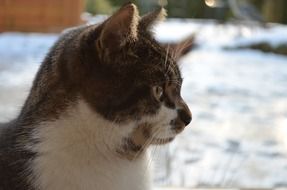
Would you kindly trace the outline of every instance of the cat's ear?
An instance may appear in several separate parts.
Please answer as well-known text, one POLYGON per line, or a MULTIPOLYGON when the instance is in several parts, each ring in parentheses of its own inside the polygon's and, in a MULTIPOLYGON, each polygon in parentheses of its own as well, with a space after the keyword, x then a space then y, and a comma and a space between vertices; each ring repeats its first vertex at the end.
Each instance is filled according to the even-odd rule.
POLYGON ((178 42, 176 43, 161 43, 161 44, 166 50, 166 51, 170 52, 173 56, 175 60, 178 60, 189 52, 195 47, 195 42, 194 44, 195 39, 195 35, 193 34, 178 42))
POLYGON ((147 30, 148 30, 157 22, 165 20, 165 19, 167 15, 167 13, 165 9, 161 7, 162 8, 160 8, 141 17, 140 22, 139 24, 142 29, 147 30))
POLYGON ((137 7, 133 4, 131 3, 127 3, 122 7, 114 14, 107 20, 103 23, 103 29, 101 33, 100 38, 101 47, 106 48, 113 51, 119 49, 128 42, 131 41, 136 41, 138 37, 138 31, 139 15, 137 7))

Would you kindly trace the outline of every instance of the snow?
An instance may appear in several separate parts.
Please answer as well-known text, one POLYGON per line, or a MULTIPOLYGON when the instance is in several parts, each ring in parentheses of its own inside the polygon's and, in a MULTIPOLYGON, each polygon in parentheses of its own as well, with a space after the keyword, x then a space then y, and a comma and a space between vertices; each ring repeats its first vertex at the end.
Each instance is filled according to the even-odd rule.
POLYGON ((27 34, 19 33, 1 33, 0 37, 0 90, 1 88, 0 95, 1 104, 0 109, 0 121, 6 121, 11 119, 15 117, 19 110, 27 94, 28 94, 31 83, 42 60, 48 50, 59 36, 55 34, 43 34, 31 33, 27 34))
POLYGON ((281 133, 282 137, 278 137, 278 129, 283 126, 282 120, 287 117, 287 70, 286 59, 272 55, 263 55, 255 53, 238 52, 208 51, 198 50, 187 56, 182 62, 184 70, 183 74, 185 81, 183 87, 183 95, 187 100, 193 112, 193 121, 189 128, 171 146, 175 146, 170 154, 174 156, 173 175, 178 176, 184 175, 184 179, 180 182, 173 178, 168 179, 171 184, 190 186, 196 186, 200 185, 226 187, 258 187, 262 188, 273 187, 280 184, 286 185, 287 171, 286 146, 282 141, 287 134, 281 133), (190 154, 178 151, 191 149, 190 154), (183 155, 184 159, 178 157, 178 152, 183 155), (186 164, 189 160, 196 160, 190 164, 186 164), (250 63, 243 60, 250 60, 250 63))
POLYGON ((179 21, 175 19, 171 19, 164 23, 159 24, 155 31, 157 35, 157 39, 163 41, 174 41, 182 39, 193 33, 197 34, 197 38, 198 44, 202 44, 204 48, 212 48, 216 49, 220 47, 236 47, 265 42, 271 45, 271 46, 276 47, 282 44, 287 44, 287 27, 283 25, 277 24, 270 24, 264 28, 256 26, 240 25, 240 26, 233 24, 218 24, 211 20, 208 21, 187 19, 179 21))
MULTIPOLYGON (((156 29, 157 39, 165 41, 174 41, 183 39, 192 33, 196 34, 196 41, 199 47, 181 60, 181 64, 184 81, 182 93, 193 112, 193 121, 181 136, 166 149, 166 153, 170 158, 166 173, 167 179, 163 180, 159 177, 157 182, 170 185, 190 187, 231 187, 260 188, 287 187, 287 146, 287 57, 250 50, 227 51, 223 48, 260 42, 265 42, 275 46, 282 44, 287 44, 287 26, 274 25, 270 28, 263 28, 243 26, 217 24, 209 22, 176 21, 172 20, 159 25, 156 29)), ((165 154, 162 159, 166 158, 165 154)))
MULTIPOLYGON (((173 143, 161 148, 152 149, 153 158, 155 165, 155 182, 159 185, 166 185, 188 187, 242 187, 255 188, 287 187, 287 57, 250 50, 225 50, 225 47, 231 47, 265 41, 274 46, 287 43, 287 26, 273 24, 267 28, 261 28, 254 26, 239 26, 231 24, 217 24, 212 21, 194 20, 181 20, 172 19, 154 28, 158 40, 167 42, 180 40, 192 33, 196 34, 196 42, 199 46, 180 61, 180 65, 184 79, 182 94, 193 112, 193 121, 186 129, 173 143)), ((7 121, 16 115, 28 92, 33 78, 44 56, 58 37, 58 34, 45 34, 1 33, 0 38, 0 121, 7 121)), ((92 23, 97 22, 105 17, 93 19, 92 23)))

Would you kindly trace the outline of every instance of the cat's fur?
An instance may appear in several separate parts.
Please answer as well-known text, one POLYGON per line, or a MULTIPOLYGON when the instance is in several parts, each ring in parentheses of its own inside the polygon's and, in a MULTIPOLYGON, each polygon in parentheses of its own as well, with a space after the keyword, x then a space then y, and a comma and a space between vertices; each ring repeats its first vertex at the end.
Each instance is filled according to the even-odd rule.
POLYGON ((134 4, 128 3, 112 16, 101 24, 82 27, 66 32, 51 49, 40 68, 35 79, 30 93, 18 117, 13 121, 1 127, 0 136, 0 190, 149 190, 151 185, 148 167, 148 156, 146 150, 150 144, 164 144, 170 142, 191 120, 190 111, 180 96, 180 89, 182 81, 178 67, 173 53, 160 46, 153 38, 150 29, 154 23, 164 17, 165 13, 163 9, 155 11, 140 18, 138 14, 137 8, 134 4))

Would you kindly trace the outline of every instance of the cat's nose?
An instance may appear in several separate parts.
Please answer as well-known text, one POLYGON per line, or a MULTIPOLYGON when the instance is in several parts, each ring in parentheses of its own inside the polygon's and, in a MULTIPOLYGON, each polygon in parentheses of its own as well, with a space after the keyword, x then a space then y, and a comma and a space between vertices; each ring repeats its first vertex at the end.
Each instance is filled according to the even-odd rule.
POLYGON ((178 115, 181 120, 182 120, 185 125, 186 126, 190 123, 192 119, 192 115, 190 111, 188 110, 187 110, 182 109, 178 110, 178 115))

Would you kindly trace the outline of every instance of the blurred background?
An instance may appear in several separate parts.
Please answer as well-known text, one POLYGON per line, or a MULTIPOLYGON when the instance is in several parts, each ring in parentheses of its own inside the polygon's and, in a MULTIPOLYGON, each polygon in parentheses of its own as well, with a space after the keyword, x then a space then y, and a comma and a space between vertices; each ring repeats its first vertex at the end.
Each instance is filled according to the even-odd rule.
MULTIPOLYGON (((199 188, 287 188, 287 24, 287 0, 133 0, 139 7, 141 15, 163 5, 168 11, 168 18, 164 23, 160 23, 154 27, 155 37, 162 43, 177 43, 191 36, 194 40, 192 48, 188 54, 179 61, 184 79, 182 93, 193 113, 193 121, 175 141, 165 147, 154 147, 151 151, 154 164, 154 179, 157 186, 199 188)), ((0 0, 0 122, 8 121, 17 115, 28 93, 35 74, 45 55, 64 29, 84 24, 100 23, 127 1, 121 0, 0 0)))

